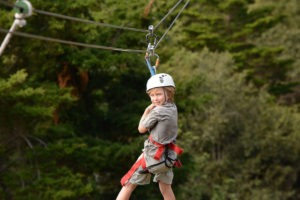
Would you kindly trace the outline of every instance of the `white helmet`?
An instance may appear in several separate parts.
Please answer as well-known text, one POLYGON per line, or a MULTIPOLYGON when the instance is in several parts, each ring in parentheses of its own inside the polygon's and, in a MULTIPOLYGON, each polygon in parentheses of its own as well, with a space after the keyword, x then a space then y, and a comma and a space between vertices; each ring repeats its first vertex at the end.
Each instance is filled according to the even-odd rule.
POLYGON ((175 88, 175 86, 174 82, 172 78, 169 74, 163 73, 158 74, 154 75, 147 81, 146 90, 147 91, 154 88, 160 87, 164 87, 171 86, 175 88))

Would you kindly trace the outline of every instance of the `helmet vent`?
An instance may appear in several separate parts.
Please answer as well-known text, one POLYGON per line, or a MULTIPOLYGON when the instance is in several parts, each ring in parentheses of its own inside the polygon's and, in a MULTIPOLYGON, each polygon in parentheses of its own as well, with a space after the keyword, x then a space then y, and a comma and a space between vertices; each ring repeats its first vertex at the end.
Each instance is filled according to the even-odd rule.
POLYGON ((160 83, 163 83, 164 81, 163 77, 161 76, 158 78, 160 79, 160 83))

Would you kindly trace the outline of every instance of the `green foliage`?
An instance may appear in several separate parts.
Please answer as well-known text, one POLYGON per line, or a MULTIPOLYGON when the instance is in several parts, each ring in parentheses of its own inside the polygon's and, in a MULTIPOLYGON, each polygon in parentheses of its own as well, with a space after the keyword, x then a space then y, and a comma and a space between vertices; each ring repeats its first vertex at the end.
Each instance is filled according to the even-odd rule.
MULTIPOLYGON (((260 46, 266 46, 271 47, 278 46, 282 47, 282 52, 277 56, 281 60, 291 60, 291 57, 293 62, 288 64, 289 67, 286 73, 288 78, 281 81, 281 84, 276 84, 271 90, 272 93, 278 95, 284 93, 293 94, 295 89, 299 83, 299 61, 298 50, 299 46, 295 44, 297 44, 299 40, 299 15, 297 10, 299 10, 299 6, 297 2, 293 0, 283 1, 278 2, 277 6, 274 6, 273 13, 278 15, 278 13, 284 16, 284 19, 278 24, 269 30, 263 33, 261 37, 256 39, 255 43, 260 46)), ((257 6, 260 6, 262 4, 273 4, 269 1, 261 2, 259 1, 257 6)))
POLYGON ((9 198, 18 193, 13 188, 18 187, 31 179, 32 177, 36 161, 35 158, 28 157, 26 154, 27 149, 32 149, 36 146, 43 145, 46 143, 41 139, 42 134, 34 132, 35 127, 40 126, 47 128, 52 120, 52 115, 58 103, 62 103, 69 104, 73 101, 69 94, 54 88, 42 86, 36 88, 31 86, 32 85, 28 79, 29 74, 23 69, 22 69, 11 75, 7 79, 1 78, 0 81, 0 96, 1 100, 0 113, 1 151, 1 182, 2 188, 8 188, 5 195, 1 195, 1 198, 9 198))
MULTIPOLYGON (((213 51, 228 51, 234 55, 234 61, 238 67, 237 70, 241 71, 245 70, 248 74, 248 80, 260 87, 269 87, 272 92, 281 81, 286 81, 289 69, 292 61, 292 57, 281 57, 283 52, 281 46, 261 46, 255 43, 255 39, 260 38, 263 33, 271 29, 282 22, 284 18, 283 13, 277 13, 272 11, 277 9, 274 3, 257 5, 253 1, 233 0, 217 1, 214 5, 207 2, 193 4, 192 8, 186 14, 184 30, 185 36, 180 44, 192 50, 199 49, 206 47, 213 51)), ((281 95, 288 91, 280 91, 281 95)))
POLYGON ((245 84, 243 75, 232 75, 233 63, 227 55, 219 55, 204 51, 196 57, 191 52, 188 59, 195 59, 194 63, 198 63, 198 67, 194 69, 193 83, 197 82, 196 87, 190 87, 189 84, 180 86, 187 92, 183 101, 187 101, 195 96, 210 96, 208 101, 197 101, 203 104, 184 104, 183 109, 188 109, 188 113, 184 112, 182 118, 187 119, 182 127, 181 137, 184 141, 183 145, 188 152, 194 155, 194 167, 190 174, 190 179, 183 188, 180 198, 222 199, 261 199, 257 194, 261 194, 264 199, 289 199, 294 197, 296 191, 297 177, 300 169, 296 166, 299 161, 298 155, 300 150, 297 143, 299 136, 299 114, 295 108, 286 109, 275 104, 273 98, 264 91, 257 91, 245 84), (191 107, 192 111, 187 108, 191 107))
MULTIPOLYGON (((299 135, 299 101, 296 94, 299 83, 299 3, 295 0, 224 0, 192 1, 182 14, 156 50, 162 60, 158 71, 172 74, 176 83, 176 102, 179 112, 179 133, 178 144, 186 150, 182 158, 183 168, 174 170, 175 174, 173 186, 177 199, 231 199, 296 200, 299 196, 299 135), (288 93, 294 95, 290 106, 280 106, 275 103, 288 93)), ((144 109, 150 102, 144 90, 149 73, 144 61, 144 55, 138 54, 80 47, 19 37, 13 35, 0 60, 0 199, 114 199, 121 188, 119 181, 140 154, 145 136, 139 136, 136 127, 144 109), (59 88, 58 75, 66 65, 73 70, 72 86, 80 86, 79 73, 88 71, 88 85, 77 97, 72 96, 73 87, 59 88), (53 113, 59 113, 58 125, 53 123, 53 113)), ((31 0, 34 8, 93 21, 135 28, 146 29, 151 24, 156 25, 177 1, 155 1, 151 4, 140 0, 124 1, 109 0, 101 1, 43 1, 31 0)), ((145 33, 125 30, 72 21, 35 13, 26 19, 27 25, 19 31, 53 38, 98 45, 132 49, 146 49, 145 33)), ((131 199, 159 199, 160 193, 156 183, 145 187, 137 187, 131 199)), ((0 20, 1 28, 9 29, 13 20, 13 12, 9 7, 0 6, 0 20)), ((177 14, 173 11, 155 31, 159 38, 177 14)), ((1 33, 1 40, 6 35, 1 33)))
POLYGON ((34 183, 33 187, 30 191, 25 187, 20 190, 20 195, 17 199, 25 199, 34 198, 38 197, 42 199, 71 199, 83 197, 88 196, 93 189, 92 185, 91 183, 87 183, 83 180, 84 176, 78 173, 76 174, 72 173, 69 169, 62 167, 56 172, 53 171, 51 174, 44 174, 48 177, 42 178, 34 183))

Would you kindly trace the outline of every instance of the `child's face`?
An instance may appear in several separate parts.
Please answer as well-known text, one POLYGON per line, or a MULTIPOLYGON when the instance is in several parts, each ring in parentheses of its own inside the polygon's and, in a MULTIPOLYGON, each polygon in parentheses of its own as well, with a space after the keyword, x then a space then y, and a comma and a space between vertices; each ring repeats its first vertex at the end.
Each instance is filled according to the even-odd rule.
POLYGON ((154 90, 153 88, 151 92, 150 90, 149 96, 151 100, 152 104, 156 105, 154 106, 159 106, 163 104, 166 100, 165 93, 163 89, 164 88, 155 88, 154 90))

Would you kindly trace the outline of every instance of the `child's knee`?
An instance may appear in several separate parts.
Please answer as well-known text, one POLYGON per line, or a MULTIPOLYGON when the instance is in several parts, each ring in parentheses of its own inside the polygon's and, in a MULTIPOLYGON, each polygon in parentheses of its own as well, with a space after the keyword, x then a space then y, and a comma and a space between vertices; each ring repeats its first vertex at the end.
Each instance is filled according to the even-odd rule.
POLYGON ((163 192, 164 192, 172 189, 170 184, 163 183, 162 181, 159 181, 159 187, 162 193, 163 192))
POLYGON ((127 190, 131 192, 135 189, 137 185, 133 184, 129 182, 124 186, 123 186, 125 190, 127 190))

